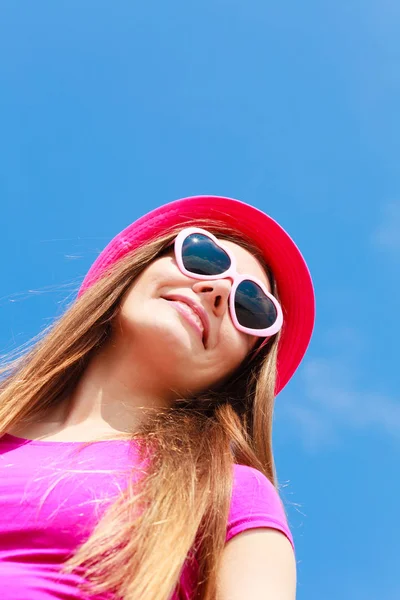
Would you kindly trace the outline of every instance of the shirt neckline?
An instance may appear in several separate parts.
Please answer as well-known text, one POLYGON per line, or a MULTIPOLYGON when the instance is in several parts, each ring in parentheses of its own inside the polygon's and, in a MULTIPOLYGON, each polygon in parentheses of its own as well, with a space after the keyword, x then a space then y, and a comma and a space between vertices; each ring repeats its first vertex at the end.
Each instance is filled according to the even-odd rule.
MULTIPOLYGON (((17 445, 21 445, 25 444, 41 446, 57 445, 59 446, 83 444, 88 443, 88 441, 79 441, 45 440, 34 440, 26 438, 19 437, 8 433, 6 433, 1 436, 0 441, 8 441, 17 445)), ((117 442, 127 444, 125 443, 129 443, 129 440, 114 440, 92 440, 91 443, 113 443, 117 442)))

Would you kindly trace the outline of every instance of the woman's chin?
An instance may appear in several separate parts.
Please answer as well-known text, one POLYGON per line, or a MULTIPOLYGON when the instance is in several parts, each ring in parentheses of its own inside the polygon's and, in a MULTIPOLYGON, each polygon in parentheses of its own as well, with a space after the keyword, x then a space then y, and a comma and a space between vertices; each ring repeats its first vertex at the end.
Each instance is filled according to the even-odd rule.
POLYGON ((141 315, 141 320, 131 321, 125 318, 114 331, 119 341, 125 345, 127 341, 136 355, 138 351, 143 359, 147 355, 152 362, 156 359, 164 363, 180 361, 189 367, 194 367, 197 358, 204 354, 205 350, 200 333, 189 323, 185 322, 183 317, 177 313, 174 319, 170 315, 165 315, 161 312, 145 319, 145 315, 141 315))

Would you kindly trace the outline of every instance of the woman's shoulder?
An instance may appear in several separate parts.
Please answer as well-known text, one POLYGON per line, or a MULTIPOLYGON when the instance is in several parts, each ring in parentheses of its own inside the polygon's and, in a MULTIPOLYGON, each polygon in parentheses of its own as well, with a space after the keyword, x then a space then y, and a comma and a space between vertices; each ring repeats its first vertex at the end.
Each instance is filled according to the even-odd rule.
POLYGON ((263 485, 266 489, 270 489, 277 490, 273 484, 262 472, 255 468, 246 465, 238 464, 234 464, 234 485, 239 486, 250 487, 263 485))
POLYGON ((255 468, 244 465, 234 464, 234 470, 233 485, 227 532, 227 541, 239 533, 248 529, 263 527, 270 527, 282 531, 288 538, 294 548, 293 538, 287 520, 284 507, 278 491, 272 482, 261 472, 255 468))
POLYGON ((260 471, 255 468, 244 465, 234 464, 234 471, 232 497, 232 504, 231 508, 238 510, 242 507, 245 508, 251 508, 254 513, 255 510, 271 513, 284 517, 285 515, 283 504, 278 491, 272 482, 260 471))

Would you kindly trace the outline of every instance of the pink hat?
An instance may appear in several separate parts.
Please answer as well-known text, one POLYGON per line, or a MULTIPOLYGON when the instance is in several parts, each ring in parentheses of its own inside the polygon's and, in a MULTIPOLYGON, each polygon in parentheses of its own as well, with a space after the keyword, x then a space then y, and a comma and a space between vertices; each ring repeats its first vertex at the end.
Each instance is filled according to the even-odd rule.
POLYGON ((234 199, 216 196, 194 196, 172 202, 155 209, 138 219, 113 238, 91 266, 79 290, 79 296, 92 284, 102 276, 108 267, 132 250, 144 244, 170 227, 182 225, 197 219, 214 219, 224 223, 230 228, 241 232, 259 247, 276 280, 284 316, 284 320, 278 353, 278 373, 276 393, 282 390, 294 373, 302 360, 311 338, 315 316, 315 301, 312 280, 305 261, 296 245, 283 228, 267 215, 254 207, 234 199))

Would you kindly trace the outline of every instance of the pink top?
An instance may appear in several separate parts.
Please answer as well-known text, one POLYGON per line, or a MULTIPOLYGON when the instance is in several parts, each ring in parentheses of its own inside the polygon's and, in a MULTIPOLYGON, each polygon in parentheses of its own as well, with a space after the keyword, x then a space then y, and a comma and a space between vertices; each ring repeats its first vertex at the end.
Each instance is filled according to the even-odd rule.
MULTIPOLYGON (((82 600, 86 598, 76 586, 79 575, 59 575, 60 566, 90 534, 107 505, 108 499, 115 500, 117 493, 124 488, 123 477, 113 471, 129 467, 136 458, 129 450, 129 442, 115 440, 97 442, 73 457, 69 454, 80 442, 32 441, 6 434, 0 438, 0 576, 2 600, 82 600), (107 501, 100 505, 102 498, 107 501)), ((244 530, 261 527, 270 527, 282 531, 295 547, 278 492, 265 476, 255 469, 235 464, 233 491, 227 529, 227 541, 244 530)), ((187 569, 182 573, 180 598, 190 600, 195 574, 187 569)), ((93 600, 109 599, 110 595, 97 595, 93 600)))

